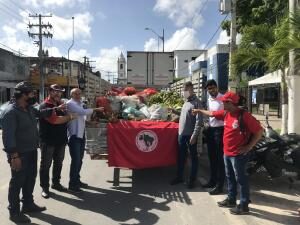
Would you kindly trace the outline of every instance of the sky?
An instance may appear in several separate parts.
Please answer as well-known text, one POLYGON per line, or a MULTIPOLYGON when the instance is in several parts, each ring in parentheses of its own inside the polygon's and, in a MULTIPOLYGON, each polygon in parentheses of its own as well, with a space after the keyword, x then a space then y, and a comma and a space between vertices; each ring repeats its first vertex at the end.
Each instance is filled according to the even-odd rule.
POLYGON ((43 38, 43 48, 48 50, 50 56, 59 57, 63 56, 67 58, 69 48, 72 42, 73 35, 72 17, 74 17, 74 44, 70 51, 70 59, 83 62, 83 57, 86 56, 94 62, 90 64, 95 67, 94 71, 100 70, 104 78, 107 72, 117 72, 117 60, 122 51, 126 58, 126 51, 162 51, 162 43, 160 39, 158 50, 158 33, 160 37, 164 28, 165 44, 165 51, 200 49, 209 48, 217 43, 222 44, 228 43, 226 32, 220 29, 212 39, 220 24, 226 15, 221 15, 218 9, 219 0, 21 0, 0 0, 0 48, 19 52, 27 56, 37 56, 38 48, 34 43, 37 39, 33 39, 28 36, 28 32, 38 32, 33 28, 29 30, 28 24, 38 24, 38 19, 28 16, 38 14, 53 16, 43 18, 43 24, 51 23, 54 28, 47 30, 53 34, 53 39, 43 38), (149 30, 144 29, 150 27, 156 34, 149 30))

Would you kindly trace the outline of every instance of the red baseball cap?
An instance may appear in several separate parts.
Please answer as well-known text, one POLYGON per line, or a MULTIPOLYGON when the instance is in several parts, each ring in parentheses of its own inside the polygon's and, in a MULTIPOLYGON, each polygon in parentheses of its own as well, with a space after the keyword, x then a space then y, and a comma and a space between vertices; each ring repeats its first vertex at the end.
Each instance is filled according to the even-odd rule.
POLYGON ((238 104, 240 96, 233 92, 226 92, 222 97, 216 98, 219 100, 224 102, 229 101, 227 102, 232 102, 234 104, 238 104))

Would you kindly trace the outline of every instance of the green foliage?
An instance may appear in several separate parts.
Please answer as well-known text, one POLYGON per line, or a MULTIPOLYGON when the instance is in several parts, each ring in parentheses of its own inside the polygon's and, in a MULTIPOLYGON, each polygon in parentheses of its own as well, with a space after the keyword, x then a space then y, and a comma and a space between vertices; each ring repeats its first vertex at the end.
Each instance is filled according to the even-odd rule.
MULTIPOLYGON (((275 25, 288 11, 288 0, 242 0, 237 2, 237 31, 240 33, 244 33, 244 28, 249 26, 258 25, 266 23, 271 27, 275 25)), ((227 31, 228 35, 230 32, 230 22, 227 21, 223 23, 222 28, 227 31)))
POLYGON ((162 91, 150 97, 149 102, 148 100, 148 105, 156 104, 160 104, 169 107, 167 108, 172 108, 176 109, 181 108, 184 103, 183 99, 181 97, 177 92, 173 92, 169 91, 168 92, 164 91, 162 91))

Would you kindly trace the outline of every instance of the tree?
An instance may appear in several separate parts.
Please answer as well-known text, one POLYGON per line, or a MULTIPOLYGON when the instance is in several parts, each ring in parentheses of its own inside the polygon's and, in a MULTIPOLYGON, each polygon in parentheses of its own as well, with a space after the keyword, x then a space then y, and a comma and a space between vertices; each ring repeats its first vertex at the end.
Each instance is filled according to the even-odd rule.
POLYGON ((281 88, 282 110, 282 126, 281 131, 283 134, 287 133, 287 120, 288 96, 286 80, 286 68, 288 68, 289 62, 289 51, 292 47, 292 40, 295 41, 290 35, 289 22, 289 18, 285 17, 278 22, 278 24, 271 28, 266 24, 256 25, 249 27, 245 27, 241 42, 239 48, 233 56, 233 61, 232 61, 234 70, 237 75, 251 67, 259 66, 263 66, 266 71, 270 71, 281 70, 281 88))
MULTIPOLYGON (((240 33, 244 33, 244 28, 256 25, 267 23, 271 27, 277 24, 281 17, 287 14, 288 10, 288 0, 237 0, 237 31, 240 33)), ((230 33, 230 21, 228 20, 223 22, 222 27, 223 30, 227 30, 228 36, 230 33)))

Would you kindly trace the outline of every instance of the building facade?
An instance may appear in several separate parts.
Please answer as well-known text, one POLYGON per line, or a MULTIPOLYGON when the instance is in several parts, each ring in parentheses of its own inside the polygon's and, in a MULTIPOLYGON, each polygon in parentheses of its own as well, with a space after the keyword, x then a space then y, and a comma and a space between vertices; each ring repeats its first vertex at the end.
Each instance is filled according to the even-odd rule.
POLYGON ((31 64, 29 59, 20 55, 18 55, 4 49, 0 49, 0 104, 1 104, 9 100, 12 96, 15 85, 20 82, 29 79, 30 67, 31 64))
POLYGON ((126 60, 122 52, 121 53, 121 54, 119 58, 118 59, 118 73, 117 84, 121 85, 125 85, 127 84, 126 67, 126 60))
POLYGON ((191 75, 189 69, 189 64, 190 62, 195 60, 197 57, 205 52, 205 50, 175 50, 174 53, 174 74, 175 78, 182 78, 187 77, 191 75))

